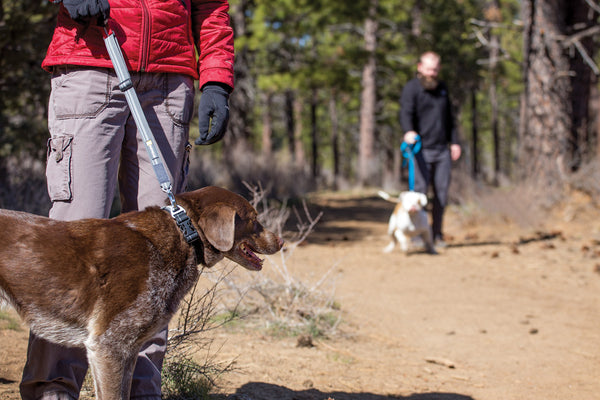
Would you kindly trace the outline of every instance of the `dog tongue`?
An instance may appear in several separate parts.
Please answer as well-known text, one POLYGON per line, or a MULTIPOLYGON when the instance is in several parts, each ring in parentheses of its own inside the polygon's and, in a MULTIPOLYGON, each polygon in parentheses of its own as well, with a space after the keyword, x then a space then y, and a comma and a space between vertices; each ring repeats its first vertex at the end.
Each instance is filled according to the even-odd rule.
POLYGON ((264 260, 261 259, 256 255, 251 247, 247 245, 243 245, 242 247, 243 253, 246 259, 257 266, 257 267, 261 267, 264 260))

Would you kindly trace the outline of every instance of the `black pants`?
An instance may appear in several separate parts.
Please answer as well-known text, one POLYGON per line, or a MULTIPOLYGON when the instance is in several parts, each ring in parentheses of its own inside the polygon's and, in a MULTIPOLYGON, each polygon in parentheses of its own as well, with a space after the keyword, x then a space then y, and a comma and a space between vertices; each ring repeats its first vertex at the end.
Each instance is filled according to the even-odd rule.
POLYGON ((449 148, 443 148, 439 149, 424 149, 415 155, 416 165, 414 169, 415 173, 415 179, 414 190, 426 194, 431 183, 433 189, 432 216, 432 234, 434 239, 443 237, 442 232, 442 224, 444 211, 447 204, 449 187, 451 178, 451 160, 449 148))

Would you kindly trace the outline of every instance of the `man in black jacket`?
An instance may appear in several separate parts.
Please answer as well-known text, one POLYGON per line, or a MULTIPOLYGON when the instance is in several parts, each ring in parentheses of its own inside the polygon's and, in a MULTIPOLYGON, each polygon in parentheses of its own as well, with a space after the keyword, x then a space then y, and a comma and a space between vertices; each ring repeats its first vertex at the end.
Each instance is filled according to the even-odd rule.
POLYGON ((414 190, 426 194, 429 184, 432 184, 434 194, 432 216, 432 234, 437 246, 443 246, 442 222, 444 210, 447 203, 448 191, 450 182, 451 162, 457 160, 461 154, 461 149, 459 145, 447 88, 445 84, 437 79, 440 68, 440 56, 433 52, 427 52, 421 55, 417 68, 417 76, 408 82, 402 92, 400 103, 400 121, 404 134, 404 141, 409 144, 414 145, 420 138, 422 150, 415 155, 414 190))

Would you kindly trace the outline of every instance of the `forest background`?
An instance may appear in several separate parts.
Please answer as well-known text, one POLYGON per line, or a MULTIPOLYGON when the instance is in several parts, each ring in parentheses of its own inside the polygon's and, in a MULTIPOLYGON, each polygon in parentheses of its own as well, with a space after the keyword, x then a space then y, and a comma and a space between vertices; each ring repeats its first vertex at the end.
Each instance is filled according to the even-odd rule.
MULTIPOLYGON (((441 54, 443 66, 441 75, 449 87, 463 147, 463 157, 455 164, 454 193, 467 187, 510 188, 520 185, 537 188, 535 201, 542 205, 554 202, 574 188, 588 192, 595 199, 600 192, 598 132, 600 128, 597 54, 600 6, 595 0, 410 0, 406 1, 384 0, 230 0, 230 14, 236 37, 235 88, 230 100, 231 118, 226 138, 214 146, 193 148, 190 187, 214 184, 244 192, 243 182, 261 182, 272 196, 290 198, 321 189, 338 190, 361 187, 381 187, 398 191, 407 188, 400 150, 399 97, 404 84, 414 76, 419 54, 430 49, 441 54)), ((51 77, 39 67, 53 32, 58 6, 45 0, 0 0, 0 207, 46 214, 49 206, 45 188, 44 168, 48 133, 46 120, 51 77)), ((192 136, 197 135, 196 119, 191 128, 192 136)))

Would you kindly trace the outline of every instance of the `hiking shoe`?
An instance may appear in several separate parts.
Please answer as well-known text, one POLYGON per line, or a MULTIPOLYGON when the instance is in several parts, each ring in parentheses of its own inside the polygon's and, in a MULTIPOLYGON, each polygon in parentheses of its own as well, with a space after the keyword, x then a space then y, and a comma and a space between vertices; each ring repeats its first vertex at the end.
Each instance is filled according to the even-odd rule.
POLYGON ((441 236, 436 236, 434 240, 434 245, 439 248, 443 248, 447 247, 447 244, 441 236))

